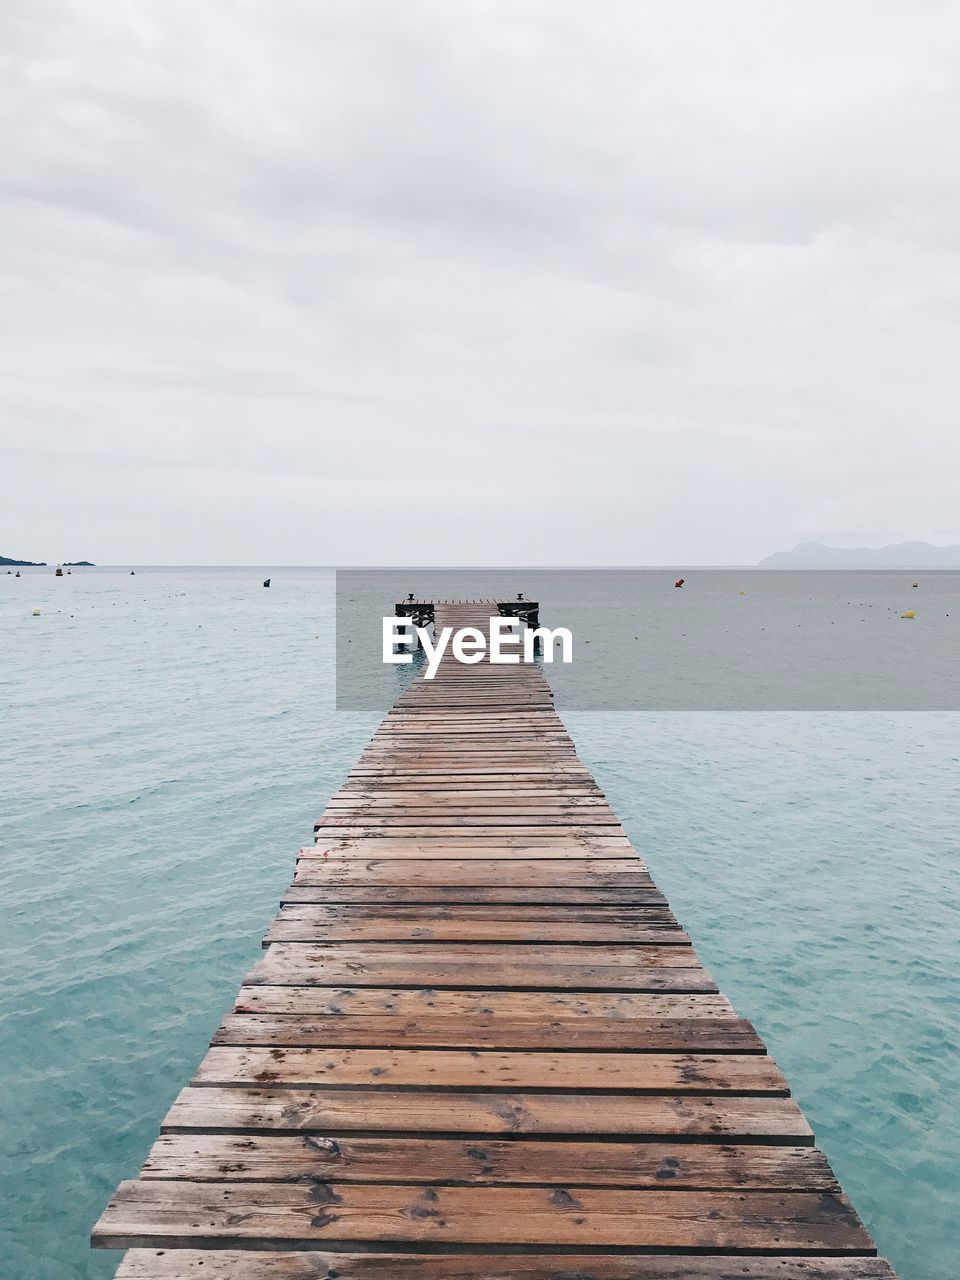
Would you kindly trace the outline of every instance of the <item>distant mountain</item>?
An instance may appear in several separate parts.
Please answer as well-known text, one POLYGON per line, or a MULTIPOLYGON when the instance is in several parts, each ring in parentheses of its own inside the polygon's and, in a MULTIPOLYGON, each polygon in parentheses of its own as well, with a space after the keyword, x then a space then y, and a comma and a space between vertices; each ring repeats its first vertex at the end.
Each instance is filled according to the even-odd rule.
POLYGON ((26 560, 14 559, 0 556, 0 565, 8 566, 27 567, 46 567, 46 562, 33 562, 26 560))
POLYGON ((94 563, 84 560, 80 561, 72 562, 63 562, 63 567, 95 567, 94 563))
POLYGON ((909 541, 878 548, 864 548, 844 549, 813 542, 800 543, 792 551, 780 551, 766 557, 759 562, 762 567, 819 569, 826 568, 960 568, 960 545, 939 546, 919 541, 909 541))

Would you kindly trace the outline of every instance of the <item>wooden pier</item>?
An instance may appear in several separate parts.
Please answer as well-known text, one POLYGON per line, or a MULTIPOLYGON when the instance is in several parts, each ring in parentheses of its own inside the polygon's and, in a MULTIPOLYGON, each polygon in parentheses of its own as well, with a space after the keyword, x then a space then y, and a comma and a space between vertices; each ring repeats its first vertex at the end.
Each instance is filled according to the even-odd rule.
MULTIPOLYGON (((580 763, 539 666, 461 665, 448 656, 431 682, 418 678, 397 701, 320 819, 255 964, 194 1078, 175 1101, 138 1179, 123 1183, 93 1231, 95 1246, 129 1249, 117 1274, 125 1280, 830 1280, 892 1280, 893 1273, 842 1193, 783 1077, 753 1029, 718 992, 588 770, 580 763)), ((486 627, 496 605, 435 602, 437 625, 486 627)))

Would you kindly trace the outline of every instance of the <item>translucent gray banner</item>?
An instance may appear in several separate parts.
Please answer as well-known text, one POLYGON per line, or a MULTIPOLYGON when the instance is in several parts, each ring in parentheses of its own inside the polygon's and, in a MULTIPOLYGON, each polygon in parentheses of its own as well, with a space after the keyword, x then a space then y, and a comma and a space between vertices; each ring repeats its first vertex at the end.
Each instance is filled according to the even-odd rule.
POLYGON ((336 576, 337 707, 341 709, 385 710, 422 667, 422 654, 410 667, 383 664, 382 617, 392 615, 397 601, 461 599, 538 602, 541 626, 569 628, 573 636, 573 662, 543 665, 560 705, 582 710, 635 711, 960 711, 960 571, 899 571, 685 570, 681 569, 339 570, 336 576))

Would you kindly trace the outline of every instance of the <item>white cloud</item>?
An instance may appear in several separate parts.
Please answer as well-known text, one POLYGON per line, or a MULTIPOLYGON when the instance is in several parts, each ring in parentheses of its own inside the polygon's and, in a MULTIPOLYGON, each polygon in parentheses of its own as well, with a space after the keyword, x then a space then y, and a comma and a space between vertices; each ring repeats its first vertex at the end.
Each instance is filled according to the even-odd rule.
POLYGON ((960 97, 956 79, 960 18, 949 4, 896 2, 605 3, 265 3, 198 5, 181 0, 11 0, 3 14, 5 144, 1 158, 0 551, 47 559, 256 562, 746 562, 800 539, 942 539, 957 523, 954 355, 957 346, 958 186, 952 155, 960 97))

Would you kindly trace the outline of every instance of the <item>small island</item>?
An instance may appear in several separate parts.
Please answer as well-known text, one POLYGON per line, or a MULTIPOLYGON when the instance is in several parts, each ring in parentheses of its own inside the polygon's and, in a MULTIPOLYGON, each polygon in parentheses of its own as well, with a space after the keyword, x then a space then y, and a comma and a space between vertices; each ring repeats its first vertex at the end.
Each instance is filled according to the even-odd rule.
MULTIPOLYGON (((49 567, 47 562, 35 562, 23 559, 19 559, 0 556, 0 566, 21 567, 49 567)), ((71 562, 62 562, 63 566, 68 568, 77 567, 96 567, 94 563, 86 560, 71 562)))

